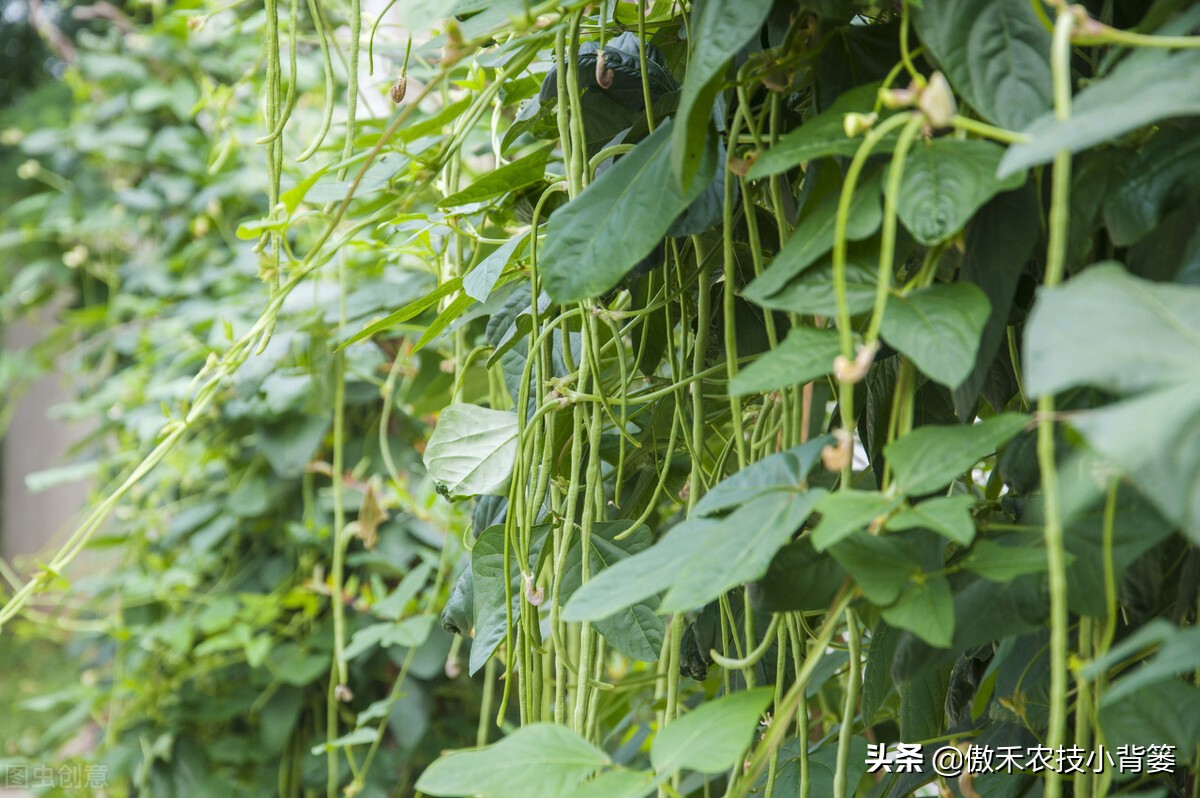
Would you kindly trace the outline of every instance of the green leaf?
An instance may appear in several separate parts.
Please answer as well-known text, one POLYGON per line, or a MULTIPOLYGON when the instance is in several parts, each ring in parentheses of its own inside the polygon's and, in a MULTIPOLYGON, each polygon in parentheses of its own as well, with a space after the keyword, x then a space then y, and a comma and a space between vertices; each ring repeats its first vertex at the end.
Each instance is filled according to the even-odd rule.
POLYGON ((1059 288, 1042 289, 1026 327, 1024 360, 1027 392, 1035 396, 1081 385, 1091 385, 1119 395, 1141 394, 1103 408, 1079 413, 1071 422, 1095 450, 1123 470, 1166 518, 1183 527, 1194 540, 1200 541, 1200 377, 1194 367, 1200 352, 1200 288, 1154 283, 1130 276, 1117 264, 1096 264, 1059 288))
POLYGON ((908 584, 893 605, 882 610, 883 617, 892 626, 910 631, 932 646, 939 648, 948 648, 953 640, 955 621, 953 597, 947 580, 941 576, 927 576, 923 579, 908 584))
POLYGON ((900 492, 911 495, 919 495, 939 490, 1004 444, 1024 427, 1028 419, 1020 414, 1005 414, 977 424, 948 426, 934 425, 922 426, 884 447, 884 453, 895 475, 895 486, 900 492))
POLYGON ((435 305, 442 299, 462 289, 462 279, 457 277, 442 284, 429 294, 390 314, 383 318, 372 323, 340 344, 337 348, 342 349, 352 344, 393 328, 415 317, 435 305))
POLYGON ((708 182, 701 169, 708 136, 709 119, 729 61, 762 26, 772 6, 771 0, 742 0, 737 3, 707 2, 699 6, 693 18, 689 39, 691 46, 674 128, 670 162, 675 185, 689 191, 708 182))
POLYGON ((1097 410, 1086 411, 1073 420, 1073 425, 1096 451, 1126 474, 1166 518, 1183 528, 1193 542, 1200 543, 1200 378, 1194 382, 1151 393, 1097 410))
MULTIPOLYGON (((848 138, 844 130, 844 118, 847 113, 868 113, 873 110, 881 82, 871 82, 854 88, 840 95, 830 108, 803 123, 780 138, 777 143, 758 157, 747 173, 747 178, 754 180, 784 172, 813 159, 834 155, 849 157, 855 154, 862 142, 862 138, 848 138)), ((874 153, 889 152, 898 134, 891 134, 876 146, 874 153)))
MULTIPOLYGON (((513 561, 506 566, 504 554, 504 524, 497 524, 485 530, 476 540, 471 552, 471 571, 474 627, 468 672, 473 675, 484 665, 507 634, 507 623, 505 573, 508 573, 509 590, 512 596, 512 613, 514 625, 520 616, 523 581, 520 568, 515 556, 510 552, 513 561)), ((531 534, 529 571, 535 568, 550 527, 543 524, 534 527, 531 534)))
POLYGON ((754 609, 767 612, 813 611, 827 608, 846 578, 846 572, 830 555, 816 552, 809 538, 803 538, 782 547, 772 560, 766 574, 750 586, 751 603, 754 609))
MULTIPOLYGON (((674 220, 703 189, 707 174, 686 192, 680 192, 670 173, 669 152, 672 124, 668 120, 602 174, 578 197, 554 213, 546 226, 546 244, 540 253, 538 266, 547 292, 556 302, 567 303, 595 296, 611 288, 660 242, 674 220)), ((705 162, 715 168, 715 145, 705 162)))
MULTIPOLYGON (((645 662, 657 662, 662 644, 664 625, 661 617, 644 601, 624 608, 609 617, 594 621, 593 626, 613 647, 632 659, 645 662)), ((629 530, 630 524, 624 521, 595 523, 591 531, 590 540, 589 575, 593 578, 615 564, 649 548, 653 542, 649 527, 641 526, 622 540, 615 538, 629 530)), ((576 536, 567 552, 564 574, 559 590, 559 600, 565 604, 582 584, 581 554, 582 540, 576 536)))
POLYGON ((696 515, 708 515, 748 503, 763 494, 779 491, 795 491, 801 489, 807 476, 818 461, 824 447, 835 442, 832 436, 822 435, 796 447, 764 458, 738 471, 720 482, 708 491, 697 503, 693 510, 696 515))
POLYGON ((438 200, 437 207, 441 209, 454 208, 495 198, 504 194, 544 182, 545 167, 550 155, 553 142, 547 142, 532 153, 488 172, 465 188, 438 200))
POLYGON ((897 211, 899 218, 918 242, 930 246, 945 242, 961 230, 980 207, 998 192, 1019 186, 1024 180, 1024 173, 1016 173, 1001 181, 994 176, 1004 152, 999 146, 986 141, 939 138, 916 144, 909 153, 904 165, 897 211))
POLYGON ((1008 582, 1022 575, 1041 572, 1047 569, 1046 552, 1041 548, 1032 548, 1004 545, 988 540, 980 540, 973 548, 962 564, 969 570, 993 582, 1008 582))
POLYGON ((838 333, 834 330, 797 326, 790 331, 786 339, 775 348, 765 353, 736 375, 729 385, 729 395, 737 396, 769 391, 787 386, 804 383, 832 372, 834 359, 841 352, 838 333))
POLYGON ((1033 397, 1073 387, 1087 384, 1113 393, 1126 394, 1200 381, 1194 366, 1200 359, 1200 288, 1156 283, 1130 276, 1118 263, 1097 263, 1060 287, 1041 289, 1026 326, 1022 358, 1027 392, 1033 397))
POLYGON ((1084 678, 1093 680, 1136 655, 1141 655, 1148 649, 1155 649, 1153 655, 1137 668, 1130 671, 1105 689, 1103 700, 1105 704, 1113 703, 1149 685, 1194 671, 1200 664, 1200 627, 1180 628, 1159 617, 1142 627, 1097 659, 1085 666, 1079 673, 1084 678))
POLYGON ((603 619, 623 608, 635 605, 663 590, 669 589, 660 611, 671 611, 702 606, 736 585, 759 578, 765 574, 774 555, 800 527, 824 492, 822 488, 806 491, 771 491, 762 493, 720 520, 695 516, 675 527, 654 546, 603 571, 580 588, 564 607, 563 618, 569 621, 603 619))
POLYGON ((775 554, 798 530, 813 508, 825 493, 824 489, 815 488, 807 491, 786 493, 775 492, 760 496, 737 509, 721 521, 716 531, 703 542, 698 541, 687 561, 677 564, 671 587, 663 601, 663 611, 685 610, 702 606, 735 586, 761 577, 766 573, 775 554))
POLYGON ((830 548, 830 553, 850 574, 868 600, 879 606, 885 606, 894 602, 911 579, 919 576, 922 570, 910 543, 896 536, 876 536, 864 531, 858 531, 830 548))
MULTIPOLYGON (((832 254, 826 254, 770 295, 762 295, 755 291, 752 296, 747 288, 746 298, 763 307, 797 313, 836 316, 838 312, 836 288, 833 276, 832 254)), ((873 309, 877 289, 879 250, 879 241, 877 235, 863 241, 851 242, 847 249, 845 294, 850 313, 854 315, 873 309)))
POLYGON ((567 794, 564 798, 642 798, 654 790, 654 779, 652 773, 619 768, 604 772, 593 780, 586 783, 567 794))
POLYGON ((743 754, 750 744, 759 718, 772 701, 772 690, 768 687, 732 693, 716 700, 704 703, 690 713, 675 720, 657 733, 651 747, 650 757, 652 765, 661 778, 685 769, 708 774, 722 773, 740 762, 743 754))
MULTIPOLYGON (((989 372, 997 362, 996 356, 1005 340, 1007 327, 1018 283, 1041 233, 1035 181, 1027 181, 1020 189, 1000 194, 980 209, 971 222, 966 233, 961 279, 979 286, 989 300, 990 312, 982 332, 975 363, 970 375, 954 389, 955 410, 961 419, 973 415, 977 399, 987 382, 989 372)), ((993 407, 998 413, 1003 407, 997 402, 993 407)), ((984 392, 990 402, 997 401, 984 392)), ((1009 359, 1001 354, 1004 364, 1009 359)))
MULTIPOLYGON (((747 286, 743 293, 750 300, 758 303, 781 290, 794 278, 831 250, 833 246, 840 191, 834 191, 801 220, 791 237, 766 270, 747 286)), ((876 172, 858 182, 852 198, 847 219, 846 239, 856 241, 869 237, 878 229, 882 221, 881 194, 881 174, 876 172)))
MULTIPOLYGON (((1128 165, 1127 176, 1108 194, 1103 207, 1104 222, 1115 245, 1127 246, 1145 237, 1157 227, 1174 199, 1181 196, 1195 196, 1200 186, 1200 139, 1194 125, 1160 130, 1128 165)), ((1194 230, 1194 224, 1188 224, 1189 229, 1194 230)))
POLYGON ((666 535, 646 551, 617 563, 599 574, 580 587, 562 609, 562 618, 569 622, 599 620, 610 616, 622 608, 641 603, 670 586, 681 564, 694 549, 707 544, 721 529, 721 523, 717 520, 694 517, 672 527, 666 535))
POLYGON ((1099 713, 1099 724, 1104 733, 1106 744, 1112 748, 1127 745, 1145 746, 1149 743, 1176 746, 1176 757, 1182 752, 1192 752, 1200 741, 1200 688, 1179 680, 1161 681, 1143 688, 1114 702, 1102 701, 1099 713))
POLYGON ((1020 130, 1036 117, 1050 109, 1052 94, 1050 62, 1051 38, 1027 0, 925 0, 916 5, 914 22, 921 39, 958 91, 989 120, 1003 127, 1020 130))
POLYGON ((961 545, 969 545, 975 537, 975 527, 970 511, 976 501, 970 496, 951 496, 931 499, 904 509, 890 518, 885 527, 890 531, 901 531, 916 528, 926 528, 961 545))
POLYGON ((324 754, 331 750, 346 748, 358 745, 366 745, 374 742, 377 734, 376 729, 368 727, 358 729, 335 739, 313 747, 311 753, 315 756, 324 754))
POLYGON ((361 654, 377 646, 388 647, 396 645, 411 647, 419 646, 425 642, 433 628, 434 615, 421 615, 398 622, 387 622, 372 624, 356 631, 342 653, 346 660, 352 660, 361 654))
POLYGON ((610 763, 605 754, 565 727, 548 723, 526 725, 494 745, 483 748, 452 752, 437 759, 423 772, 416 785, 417 790, 430 796, 479 796, 483 798, 562 798, 589 776, 610 763))
MULTIPOLYGON (((1143 48, 1126 57, 1107 75, 1091 82, 1073 98, 1069 120, 1059 120, 1048 110, 1023 129, 1031 140, 1010 146, 1000 165, 999 173, 1002 177, 1052 160, 1056 152, 1063 150, 1075 153, 1166 119, 1200 114, 1200 82, 1193 79, 1200 67, 1200 51, 1188 49, 1174 51, 1155 48, 1143 48)), ((1194 21, 1196 14, 1194 9, 1190 14, 1194 21)))
POLYGON ((823 551, 852 534, 867 527, 878 518, 885 516, 901 504, 904 498, 898 496, 890 497, 876 492, 847 489, 828 494, 818 503, 816 509, 821 515, 820 521, 812 531, 813 546, 818 551, 823 551))
POLYGON ((518 424, 516 414, 510 411, 497 411, 470 404, 450 404, 443 410, 425 451, 423 459, 431 477, 438 483, 439 491, 452 498, 488 494, 503 495, 507 488, 517 450, 518 424))
POLYGON ((912 359, 916 366, 934 381, 953 389, 963 382, 973 371, 982 332, 987 322, 990 308, 987 298, 977 285, 967 283, 937 284, 917 290, 906 296, 891 294, 888 299, 881 327, 882 336, 891 345, 912 359))
POLYGON ((520 245, 528 239, 528 234, 515 237, 502 244, 479 263, 467 274, 462 277, 462 289, 466 295, 480 302, 485 302, 496 285, 501 275, 520 245))

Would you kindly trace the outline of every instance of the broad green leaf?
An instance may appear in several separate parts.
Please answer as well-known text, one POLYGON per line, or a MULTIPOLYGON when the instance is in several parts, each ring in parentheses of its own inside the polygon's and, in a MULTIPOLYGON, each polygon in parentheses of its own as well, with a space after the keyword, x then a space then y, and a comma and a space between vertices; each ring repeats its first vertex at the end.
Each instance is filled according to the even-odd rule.
POLYGON ((485 302, 490 295, 501 275, 520 245, 527 239, 527 235, 519 235, 501 245, 481 261, 467 274, 462 277, 462 289, 466 295, 480 302, 485 302))
POLYGON ((523 727, 494 745, 483 748, 451 752, 434 761, 417 780, 416 789, 430 796, 497 798, 560 798, 567 795, 589 776, 610 763, 607 756, 566 727, 548 723, 538 723, 523 727))
POLYGON ((740 507, 720 522, 718 531, 702 546, 697 546, 685 562, 677 563, 671 587, 663 601, 663 611, 687 610, 702 606, 735 586, 761 577, 766 573, 775 554, 798 530, 813 508, 825 493, 823 489, 815 488, 801 492, 776 492, 763 495, 740 507))
POLYGON ((1022 358, 1026 390, 1033 396, 1062 391, 1073 386, 1088 385, 1119 394, 1200 381, 1195 365, 1200 361, 1200 287, 1156 283, 1131 276, 1117 262, 1095 264, 1059 287, 1041 289, 1026 326, 1022 358))
MULTIPOLYGON (((1182 196, 1194 196, 1200 188, 1200 139, 1194 125, 1160 130, 1131 161, 1125 178, 1109 192, 1103 206, 1104 221, 1113 243, 1119 246, 1127 246, 1145 237, 1157 227, 1173 201, 1182 196)), ((1195 219, 1190 219, 1189 230, 1195 230, 1195 219)))
POLYGON ((1079 413, 1071 422, 1097 452, 1119 467, 1136 484, 1166 518, 1183 527, 1194 540, 1200 540, 1200 379, 1194 366, 1200 356, 1200 288, 1148 282, 1128 275, 1118 264, 1096 264, 1062 286, 1042 291, 1026 326, 1024 363, 1027 389, 1033 396, 1089 384, 1113 393, 1140 395, 1103 408, 1079 413))
MULTIPOLYGON (((981 336, 975 363, 970 375, 954 389, 954 403, 959 419, 973 415, 978 398, 1005 340, 1007 327, 1018 283, 1041 233, 1035 181, 1027 181, 1020 189, 1000 194, 981 208, 971 221, 966 234, 961 279, 979 286, 989 300, 990 312, 981 336)), ((986 397, 998 413, 1002 408, 1001 403, 984 391, 986 397)))
MULTIPOLYGON (((508 572, 508 589, 512 597, 512 613, 514 625, 520 616, 523 581, 520 568, 515 556, 510 552, 512 560, 506 568, 504 553, 504 524, 498 524, 485 530, 476 540, 471 552, 470 568, 473 603, 473 623, 469 671, 472 676, 485 664, 507 633, 507 623, 505 573, 508 572)), ((534 527, 531 534, 529 571, 535 569, 550 527, 546 523, 534 527)))
POLYGON ((1104 733, 1106 744, 1114 749, 1124 745, 1144 746, 1151 741, 1158 745, 1172 745, 1176 747, 1176 757, 1181 757, 1180 752, 1192 752, 1200 741, 1200 688, 1181 680, 1169 680, 1152 684, 1112 702, 1103 699, 1099 713, 1099 724, 1104 733))
POLYGON ((685 769, 708 774, 722 773, 739 763, 743 754, 750 744, 759 718, 772 701, 772 690, 768 687, 731 693, 717 700, 703 703, 698 708, 675 720, 657 733, 651 747, 650 757, 652 765, 661 778, 685 769))
POLYGON ((643 798, 654 790, 654 773, 619 768, 604 772, 596 778, 584 784, 567 794, 564 798, 643 798))
POLYGON ((876 520, 888 514, 902 503, 902 497, 892 497, 871 491, 848 489, 827 494, 815 507, 822 517, 812 532, 813 547, 818 551, 823 551, 856 532, 866 528, 876 520))
POLYGON ((790 331, 786 339, 775 348, 763 354, 736 375, 729 385, 729 394, 736 396, 769 391, 787 386, 804 383, 832 372, 834 359, 840 352, 840 337, 835 330, 797 326, 790 331))
POLYGON ((1136 655, 1145 656, 1148 650, 1154 651, 1139 667, 1128 672, 1104 690, 1104 700, 1106 704, 1114 702, 1144 687, 1171 678, 1188 674, 1200 666, 1200 627, 1181 628, 1159 617, 1139 629, 1100 657, 1081 669, 1080 674, 1083 678, 1093 680, 1136 655))
POLYGON ((424 462, 431 476, 438 484, 438 491, 451 498, 488 494, 502 495, 507 488, 517 450, 518 424, 516 414, 510 411, 497 411, 470 404, 450 404, 442 411, 424 454, 424 462))
POLYGON ((623 608, 635 605, 663 590, 668 590, 660 611, 688 609, 702 606, 736 585, 756 579, 765 574, 774 555, 800 527, 824 492, 821 488, 807 491, 771 491, 760 494, 724 518, 714 519, 695 516, 676 526, 656 545, 605 570, 581 587, 564 607, 563 618, 570 621, 603 619, 623 608))
POLYGON ((696 6, 688 39, 691 45, 686 73, 675 118, 677 122, 673 131, 670 163, 675 185, 689 191, 707 182, 707 178, 701 175, 710 117, 728 62, 761 27, 771 9, 772 0, 742 0, 738 3, 708 2, 696 6))
MULTIPOLYGON (((662 646, 664 625, 661 617, 647 603, 641 602, 622 609, 610 616, 593 622, 594 628, 616 649, 632 659, 647 662, 657 661, 662 646)), ((648 527, 642 526, 620 541, 615 538, 629 530, 630 524, 624 521, 595 523, 591 531, 590 540, 589 577, 593 578, 607 569, 649 548, 653 538, 648 527)), ((567 552, 564 575, 560 587, 559 600, 565 604, 582 584, 581 554, 582 540, 576 536, 567 552)))
POLYGON ((622 561, 603 571, 579 588, 563 608, 562 618, 567 621, 594 621, 609 617, 619 610, 642 602, 669 587, 684 560, 695 550, 708 545, 721 530, 721 522, 712 519, 692 518, 675 526, 661 539, 646 551, 622 561))
MULTIPOLYGON (((669 120, 602 174, 578 197, 554 213, 546 226, 546 242, 539 256, 539 268, 547 292, 556 302, 567 303, 595 296, 611 288, 660 242, 674 220, 703 189, 708 177, 707 172, 686 192, 680 191, 670 172, 669 153, 672 124, 669 120)), ((715 146, 705 162, 715 168, 715 146)))
POLYGON ((1052 89, 1050 64, 1051 38, 1027 0, 925 0, 914 5, 916 30, 953 85, 969 103, 991 121, 1003 127, 1020 130, 1036 117, 1051 108, 1052 89))
POLYGON ((970 283, 934 284, 903 296, 892 294, 888 299, 881 327, 882 336, 888 343, 908 356, 922 372, 938 383, 953 389, 963 382, 973 371, 982 332, 987 322, 990 309, 988 300, 978 286, 970 283))
POLYGON ((1020 576, 1031 573, 1039 573, 1047 569, 1046 553, 1043 547, 1033 548, 1003 545, 989 540, 980 540, 961 564, 969 570, 993 582, 1008 582, 1020 576))
POLYGON ((921 740, 937 738, 942 732, 946 709, 946 701, 951 680, 952 667, 949 662, 938 667, 926 670, 916 678, 898 683, 899 703, 898 722, 902 740, 921 740))
MULTIPOLYGON (((873 110, 881 83, 875 82, 859 86, 840 95, 831 107, 781 137, 771 148, 760 154, 747 173, 748 179, 758 179, 787 171, 805 162, 821 157, 836 155, 849 157, 855 154, 862 142, 862 138, 850 138, 845 135, 844 122, 846 113, 868 113, 873 110)), ((893 134, 882 141, 873 152, 888 152, 898 134, 893 134)))
POLYGON ((1103 408, 1080 413, 1071 423, 1096 451, 1119 468, 1154 504, 1166 518, 1183 528, 1193 542, 1200 543, 1200 378, 1193 382, 1153 392, 1103 408))
MULTIPOLYGON (((838 309, 836 289, 833 274, 832 253, 827 253, 769 296, 747 293, 746 297, 762 307, 804 314, 814 314, 832 317, 837 315, 838 309)), ((851 242, 847 249, 845 294, 850 313, 854 315, 873 309, 877 287, 879 252, 878 236, 863 241, 851 242)))
POLYGON ((1200 51, 1189 49, 1175 51, 1153 48, 1144 48, 1128 56, 1108 74, 1089 83, 1073 100, 1069 121, 1058 120, 1051 111, 1041 115, 1023 130, 1032 140, 1010 146, 1002 160, 998 174, 1003 177, 1051 160, 1058 151, 1078 152, 1168 118, 1200 115, 1200 82, 1194 79, 1200 68, 1200 51))
POLYGON ((947 426, 929 425, 920 427, 884 447, 884 453, 895 475, 895 486, 901 492, 912 496, 933 492, 943 487, 1000 447, 1020 431, 1029 420, 1020 414, 1004 414, 976 424, 947 426))
POLYGON ((892 626, 910 631, 932 646, 940 648, 948 648, 953 640, 955 623, 954 604, 949 584, 943 576, 927 576, 923 579, 907 584, 894 605, 882 609, 883 618, 892 626))
POLYGON ((970 496, 951 496, 931 499, 904 509, 890 518, 885 527, 891 531, 900 531, 916 528, 926 528, 961 545, 969 545, 975 537, 975 528, 970 511, 976 501, 970 496))
POLYGON ((1016 173, 1001 181, 994 176, 1004 151, 1000 146, 985 141, 939 138, 918 143, 909 151, 903 170, 897 212, 901 221, 919 243, 930 246, 944 242, 959 232, 982 205, 998 192, 1019 186, 1024 180, 1024 173, 1016 173))
POLYGON ((809 538, 802 538, 786 545, 777 552, 764 576, 750 585, 751 603, 754 609, 768 612, 813 611, 827 608, 846 578, 846 572, 829 554, 816 552, 809 538))
POLYGON ((832 436, 823 435, 791 449, 764 458, 738 471, 720 482, 708 491, 697 503, 693 511, 696 515, 708 515, 747 503, 764 494, 777 491, 795 491, 801 488, 808 474, 819 460, 822 449, 833 442, 832 436))
MULTIPOLYGON (((837 210, 841 191, 835 191, 824 199, 812 212, 801 220, 791 237, 766 270, 746 287, 743 295, 757 303, 781 290, 794 278, 831 250, 834 244, 837 210)), ((854 242, 869 237, 878 229, 882 221, 881 194, 881 174, 876 172, 858 182, 852 198, 847 219, 846 238, 854 242)))
POLYGON ((501 166, 487 173, 463 189, 445 197, 437 202, 437 208, 453 208, 487 200, 543 182, 545 174, 545 167, 550 155, 553 144, 548 142, 529 155, 501 166))

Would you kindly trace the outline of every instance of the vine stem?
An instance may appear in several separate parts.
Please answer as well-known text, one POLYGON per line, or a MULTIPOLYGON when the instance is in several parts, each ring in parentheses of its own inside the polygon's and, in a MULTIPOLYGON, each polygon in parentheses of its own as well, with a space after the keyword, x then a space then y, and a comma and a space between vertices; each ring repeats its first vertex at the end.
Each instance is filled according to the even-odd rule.
MULTIPOLYGON (((758 775, 782 742, 792 718, 797 709, 804 706, 805 693, 809 680, 817 666, 821 662, 846 610, 855 595, 848 581, 843 586, 826 615, 821 627, 812 640, 803 664, 797 671, 795 681, 783 698, 776 706, 776 712, 763 741, 755 751, 745 776, 729 794, 729 798, 745 798, 758 775)), ((806 741, 801 740, 802 748, 806 741)))
POLYGON ((843 714, 839 731, 834 786, 835 798, 845 798, 847 791, 851 786, 847 782, 847 771, 849 763, 850 746, 853 735, 854 720, 856 713, 861 685, 861 638, 855 613, 851 607, 847 607, 845 613, 849 654, 849 668, 847 676, 843 714))
MULTIPOLYGON (((1050 602, 1050 686, 1047 746, 1053 750, 1061 749, 1066 739, 1069 636, 1069 620, 1064 535, 1061 514, 1058 475, 1056 470, 1054 431, 1055 396, 1051 393, 1039 397, 1037 446, 1045 514, 1044 537, 1047 555, 1050 602)), ((1048 289, 1057 286, 1063 278, 1068 228, 1071 167, 1070 152, 1060 149, 1053 161, 1049 240, 1044 284, 1048 289)), ((1061 8, 1054 28, 1051 63, 1054 94, 1054 112, 1059 120, 1068 121, 1071 111, 1070 62, 1071 39, 1076 17, 1067 8, 1061 8)), ((1048 769, 1045 784, 1046 798, 1061 798, 1063 777, 1060 768, 1048 769)))
MULTIPOLYGON (((833 279, 837 305, 837 322, 843 358, 854 360, 853 337, 847 291, 846 261, 847 257, 847 230, 851 203, 858 179, 872 150, 891 131, 907 123, 907 116, 898 113, 872 128, 856 152, 848 169, 839 199, 835 220, 833 259, 833 279)), ((842 428, 851 435, 854 427, 853 408, 853 382, 840 382, 839 398, 842 428)), ((845 489, 850 486, 852 464, 849 460, 841 472, 840 488, 845 489)))

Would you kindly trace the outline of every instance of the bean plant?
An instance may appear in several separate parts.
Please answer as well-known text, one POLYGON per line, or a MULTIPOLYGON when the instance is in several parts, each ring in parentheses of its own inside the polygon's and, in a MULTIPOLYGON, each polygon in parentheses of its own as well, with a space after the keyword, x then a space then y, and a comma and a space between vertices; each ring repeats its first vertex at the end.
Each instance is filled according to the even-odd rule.
MULTIPOLYGON (((72 33, 63 82, 37 85, 4 119, 23 181, 5 214, 9 316, 68 295, 62 330, 29 356, 71 358, 86 379, 73 413, 102 417, 87 472, 100 479, 88 512, 58 550, 6 577, 0 633, 67 639, 90 678, 41 704, 101 729, 91 760, 109 768, 109 794, 544 797, 1197 795, 1200 758, 1200 381, 1200 6, 1183 0, 1058 2, 1035 0, 677 0, 396 2, 266 0, 265 5, 186 2, 112 10, 72 33), (72 583, 72 563, 89 548, 118 564, 72 583), (60 91, 67 120, 35 119, 36 96, 60 91), (1007 768, 985 758, 1000 749, 1028 753, 1007 768)), ((20 755, 35 761, 70 736, 67 722, 20 755)))

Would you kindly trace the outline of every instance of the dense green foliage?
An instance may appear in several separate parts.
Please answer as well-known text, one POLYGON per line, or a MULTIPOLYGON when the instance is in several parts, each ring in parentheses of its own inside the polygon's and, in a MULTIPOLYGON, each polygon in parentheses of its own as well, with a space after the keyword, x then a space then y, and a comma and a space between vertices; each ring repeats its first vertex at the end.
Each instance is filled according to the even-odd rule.
POLYGON ((6 395, 57 357, 80 377, 70 415, 99 421, 81 461, 36 480, 94 479, 93 509, 62 549, 6 578, 3 644, 37 633, 68 639, 88 678, 26 707, 68 718, 5 752, 0 765, 45 762, 90 719, 101 731, 86 761, 105 765, 111 794, 545 796, 906 795, 934 781, 945 795, 1194 794, 1200 746, 1200 648, 1195 633, 1200 565, 1200 185, 1200 7, 1180 0, 1053 6, 1025 0, 558 2, 400 0, 378 24, 358 2, 267 2, 264 8, 183 2, 75 14, 60 80, 38 74, 3 113, 5 181, 3 318, 61 306, 59 331, 31 352, 4 354, 0 376, 6 395), (1172 771, 934 775, 929 756, 946 744, 1118 750, 1127 745, 1174 746, 1172 771), (923 745, 925 772, 868 772, 868 743, 923 745), (114 564, 77 580, 68 565, 89 546, 114 564))

